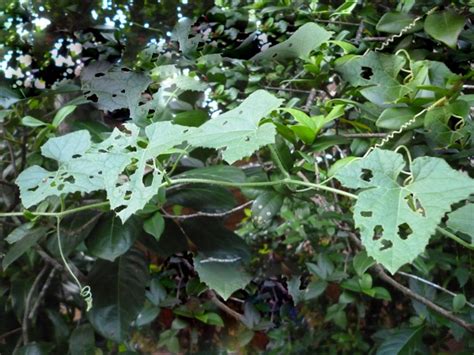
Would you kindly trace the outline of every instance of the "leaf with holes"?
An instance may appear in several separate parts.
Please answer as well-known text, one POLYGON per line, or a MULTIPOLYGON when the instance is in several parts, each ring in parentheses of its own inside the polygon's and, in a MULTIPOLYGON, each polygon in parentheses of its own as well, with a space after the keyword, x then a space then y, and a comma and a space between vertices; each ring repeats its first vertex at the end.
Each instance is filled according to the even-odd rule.
POLYGON ((401 98, 411 90, 397 80, 397 76, 407 60, 401 55, 391 55, 381 54, 374 52, 370 52, 364 56, 356 55, 348 55, 336 61, 336 68, 351 85, 357 87, 362 87, 359 92, 370 101, 376 104, 392 103, 401 98))
POLYGON ((146 75, 142 73, 132 72, 129 68, 112 66, 108 63, 100 62, 96 62, 86 67, 81 74, 82 89, 86 98, 96 103, 100 109, 111 111, 124 108, 131 108, 138 105, 142 94, 147 88, 152 80, 146 75))
POLYGON ((133 124, 124 125, 127 131, 123 132, 117 129, 113 131, 109 138, 98 144, 92 145, 89 133, 84 130, 75 132, 59 137, 51 139, 42 146, 42 155, 55 160, 60 164, 57 171, 49 171, 37 166, 32 166, 21 173, 16 182, 20 188, 22 203, 28 208, 42 201, 47 197, 76 192, 83 192, 87 193, 100 190, 106 190, 111 209, 116 209, 118 215, 124 223, 134 213, 143 208, 148 201, 156 194, 162 181, 162 172, 152 163, 153 159, 186 140, 193 132, 193 128, 175 125, 168 122, 159 122, 146 127, 145 133, 149 143, 144 149, 139 143, 139 128, 133 124), (133 162, 135 166, 134 172, 128 176, 124 173, 124 169, 133 162), (143 182, 150 175, 150 182, 143 182))
POLYGON ((27 209, 48 197, 77 192, 87 193, 104 189, 105 183, 108 179, 116 180, 117 176, 130 162, 130 157, 122 153, 103 151, 91 148, 91 141, 89 131, 81 130, 59 137, 51 139, 43 145, 41 149, 43 156, 56 160, 59 166, 57 171, 49 171, 35 165, 23 171, 18 177, 16 182, 20 189, 22 203, 27 209))
POLYGON ((190 138, 189 143, 195 146, 211 148, 224 148, 223 157, 229 164, 252 154, 261 147, 268 144, 274 143, 275 139, 276 130, 273 124, 269 123, 265 123, 259 125, 260 120, 279 107, 282 101, 264 90, 257 90, 246 99, 236 108, 208 121, 199 127, 195 135, 190 138))
POLYGON ((320 47, 324 43, 331 38, 331 33, 315 23, 307 23, 302 26, 292 35, 285 41, 269 48, 251 58, 253 60, 269 59, 280 60, 292 58, 307 58, 310 52, 320 47))
POLYGON ((386 267, 391 273, 395 273, 401 266, 412 261, 424 250, 441 219, 451 208, 452 204, 468 197, 470 193, 474 193, 474 180, 450 167, 444 160, 437 158, 421 157, 414 160, 411 167, 411 181, 401 174, 406 165, 401 154, 390 151, 376 149, 365 158, 354 162, 337 171, 336 177, 345 187, 361 189, 354 210, 355 226, 360 229, 362 242, 367 250, 367 254, 386 267))

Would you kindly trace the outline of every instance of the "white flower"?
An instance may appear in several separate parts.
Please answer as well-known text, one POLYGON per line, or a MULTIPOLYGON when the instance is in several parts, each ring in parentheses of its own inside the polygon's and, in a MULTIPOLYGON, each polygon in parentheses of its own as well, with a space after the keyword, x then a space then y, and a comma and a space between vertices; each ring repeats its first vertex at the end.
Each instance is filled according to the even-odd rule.
POLYGON ((18 57, 18 61, 22 64, 26 66, 30 66, 32 62, 32 58, 31 56, 27 54, 28 55, 22 55, 18 57))
POLYGON ((20 68, 13 69, 12 67, 8 67, 5 71, 5 77, 6 79, 10 79, 14 76, 18 78, 23 78, 24 76, 20 68))
POLYGON ((66 64, 66 66, 74 66, 74 63, 71 57, 70 56, 66 57, 60 55, 55 58, 54 57, 55 65, 59 67, 64 65, 62 64, 66 64))
POLYGON ((41 89, 45 89, 46 85, 44 84, 46 84, 44 80, 40 79, 36 79, 34 84, 36 88, 41 89))
POLYGON ((82 51, 82 45, 79 43, 72 43, 68 45, 68 49, 75 55, 77 55, 81 53, 82 51))

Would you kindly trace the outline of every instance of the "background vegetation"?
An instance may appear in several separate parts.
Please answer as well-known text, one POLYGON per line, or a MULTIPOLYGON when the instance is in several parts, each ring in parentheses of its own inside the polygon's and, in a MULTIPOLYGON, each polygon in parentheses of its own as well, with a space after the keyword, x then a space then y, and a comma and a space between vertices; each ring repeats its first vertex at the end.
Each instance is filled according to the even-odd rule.
POLYGON ((0 4, 0 168, 0 354, 195 353, 201 352, 363 354, 472 353, 474 346, 473 264, 474 178, 473 69, 473 1, 288 1, 284 0, 148 1, 5 1, 0 4))

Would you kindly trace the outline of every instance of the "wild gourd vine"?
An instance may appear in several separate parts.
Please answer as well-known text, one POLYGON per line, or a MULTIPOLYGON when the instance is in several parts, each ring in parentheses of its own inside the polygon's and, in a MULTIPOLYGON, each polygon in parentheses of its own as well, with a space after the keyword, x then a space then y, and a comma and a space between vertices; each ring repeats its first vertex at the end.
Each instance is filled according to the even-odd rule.
MULTIPOLYGON (((158 158, 180 151, 185 154, 192 148, 201 147, 222 149, 222 159, 230 164, 251 155, 260 148, 274 143, 277 132, 271 121, 263 119, 279 108, 282 101, 266 91, 260 90, 253 93, 236 108, 214 118, 197 128, 162 122, 152 123, 143 129, 144 134, 140 135, 140 127, 133 123, 126 123, 123 130, 115 129, 107 139, 99 143, 92 143, 89 131, 81 130, 48 140, 41 148, 42 156, 57 161, 58 169, 54 172, 35 165, 23 171, 17 179, 23 205, 28 208, 40 203, 50 196, 65 196, 76 192, 87 193, 95 191, 105 191, 108 205, 124 223, 135 213, 142 209, 162 189, 177 184, 201 183, 240 187, 253 187, 275 185, 297 185, 337 193, 357 200, 354 207, 355 226, 360 229, 362 242, 368 254, 394 274, 403 265, 412 261, 423 252, 431 236, 453 204, 469 197, 474 191, 474 180, 462 173, 454 170, 442 159, 427 157, 418 158, 407 163, 401 154, 377 148, 363 158, 352 161, 336 171, 335 176, 345 187, 360 190, 357 195, 322 184, 311 183, 288 177, 281 180, 253 183, 194 178, 171 178, 158 158)), ((322 125, 338 117, 331 111, 326 119, 322 117, 317 120, 308 117, 308 124, 322 125)), ((292 109, 293 116, 305 114, 292 109)), ((363 60, 369 60, 373 54, 369 53, 363 60)))
MULTIPOLYGON (((179 316, 219 327, 225 324, 213 307, 192 304, 200 296, 256 334, 287 318, 273 323, 277 308, 291 301, 294 308, 326 294, 329 301, 321 319, 343 329, 347 326, 346 311, 357 295, 385 301, 393 300, 388 290, 374 283, 368 269, 412 299, 419 318, 410 317, 411 327, 397 331, 397 344, 386 341, 382 347, 386 353, 398 353, 436 319, 423 306, 449 319, 440 321, 460 337, 461 330, 474 331, 469 319, 473 305, 463 294, 449 291, 447 282, 437 286, 429 275, 432 269, 448 270, 449 261, 442 255, 443 245, 466 265, 460 254, 474 250, 472 154, 474 127, 472 119, 473 95, 465 91, 474 73, 465 69, 468 55, 456 57, 464 69, 454 72, 452 63, 442 58, 471 39, 462 16, 450 8, 425 7, 415 15, 409 12, 416 2, 405 1, 373 23, 373 19, 352 23, 344 20, 358 4, 346 0, 329 19, 318 20, 309 6, 302 20, 293 19, 290 28, 273 18, 257 28, 278 28, 278 40, 271 42, 260 30, 238 45, 229 44, 237 34, 219 27, 210 40, 208 31, 187 18, 178 21, 164 49, 154 42, 139 54, 133 67, 99 58, 86 64, 77 80, 77 96, 41 121, 12 107, 4 117, 20 117, 17 122, 35 133, 26 137, 24 148, 31 150, 9 184, 18 189, 20 205, 0 213, 0 217, 17 223, 5 240, 11 246, 2 258, 3 273, 11 269, 33 248, 50 262, 49 252, 63 262, 52 270, 64 270, 79 288, 88 321, 101 336, 122 345, 130 338, 130 328, 148 325, 166 308, 173 309, 175 320, 160 335, 159 345, 178 353, 179 316), (260 257, 278 263, 279 256, 272 248, 297 257, 298 272, 289 263, 277 270, 285 285, 272 289, 271 296, 262 299, 256 290, 281 281, 255 267, 260 257), (105 129, 80 121, 84 104, 109 117, 111 112, 125 114, 125 122, 111 124, 105 129), (232 230, 204 218, 219 218, 237 212, 242 215, 232 230), (434 287, 452 298, 439 300, 412 280, 434 287), (247 53, 251 37, 266 49, 251 55, 247 53), (411 277, 407 288, 384 272, 411 277), (87 232, 85 237, 71 238, 70 225, 87 232), (148 265, 144 255, 148 247, 158 253, 148 265), (163 257, 171 267, 167 271, 155 260, 163 257), (284 301, 266 302, 282 291, 284 301), (271 314, 268 324, 260 318, 259 311, 271 314), (384 33, 384 37, 367 37, 370 31, 384 33), (220 301, 240 306, 242 314, 220 301), (422 46, 434 42, 431 53, 422 46), (89 221, 74 221, 76 215, 89 221), (249 296, 241 301, 235 294, 249 296), (212 40, 227 35, 226 41, 212 40), (408 273, 414 269, 421 277, 408 273)), ((462 289, 469 286, 469 268, 457 267, 455 275, 462 289)), ((228 16, 227 23, 239 23, 230 12, 216 10, 216 18, 228 16)), ((7 134, 7 140, 15 143, 19 139, 7 134)), ((271 7, 269 13, 287 10, 271 7)), ((267 16, 250 12, 250 17, 267 16)))

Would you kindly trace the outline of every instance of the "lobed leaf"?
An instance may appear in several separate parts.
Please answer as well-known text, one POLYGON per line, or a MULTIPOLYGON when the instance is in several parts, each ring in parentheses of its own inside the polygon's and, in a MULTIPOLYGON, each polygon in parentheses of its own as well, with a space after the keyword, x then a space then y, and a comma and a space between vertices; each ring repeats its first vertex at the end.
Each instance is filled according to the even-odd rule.
POLYGON ((365 158, 354 162, 337 171, 336 177, 346 187, 362 189, 354 208, 354 218, 356 227, 360 229, 362 242, 367 250, 367 254, 386 267, 391 273, 395 273, 401 266, 412 261, 423 252, 442 217, 450 210, 452 204, 468 197, 470 193, 474 193, 474 180, 450 167, 444 160, 437 158, 421 157, 414 160, 411 167, 412 180, 404 184, 400 175, 405 166, 402 155, 389 151, 376 149, 365 158))

